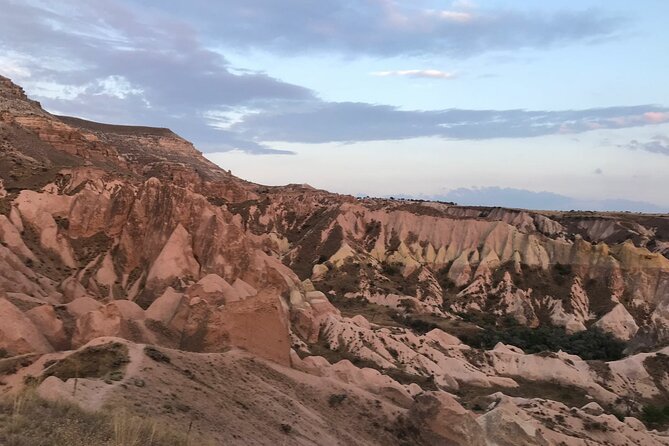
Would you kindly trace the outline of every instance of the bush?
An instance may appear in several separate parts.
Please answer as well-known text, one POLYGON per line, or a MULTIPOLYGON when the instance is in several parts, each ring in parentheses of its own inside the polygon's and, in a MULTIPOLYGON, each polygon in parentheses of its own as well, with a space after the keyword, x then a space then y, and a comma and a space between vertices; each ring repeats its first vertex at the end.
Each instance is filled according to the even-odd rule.
POLYGON ((401 264, 395 263, 389 263, 384 261, 383 263, 382 261, 382 271, 384 275, 389 276, 396 276, 401 274, 401 264))
POLYGON ((122 373, 121 371, 129 361, 129 358, 127 346, 119 343, 110 343, 101 345, 88 347, 80 351, 77 351, 62 359, 54 362, 44 369, 43 377, 55 376, 62 380, 66 380, 72 378, 101 378, 115 372, 122 373))
POLYGON ((166 354, 159 350, 154 347, 146 346, 144 350, 145 354, 150 358, 157 362, 170 363, 171 359, 166 354))
POLYGON ((661 427, 669 423, 669 406, 659 407, 651 405, 643 407, 641 414, 641 420, 650 428, 654 428, 661 427))
POLYGON ((482 333, 465 338, 468 344, 476 348, 491 349, 499 342, 516 346, 522 349, 527 353, 537 353, 547 351, 555 352, 561 350, 576 355, 586 360, 601 360, 608 361, 622 359, 625 343, 607 333, 595 328, 569 335, 563 328, 543 326, 535 329, 511 324, 505 327, 486 327, 482 333))
POLYGON ((347 394, 331 394, 328 399, 328 404, 332 407, 338 406, 339 405, 347 398, 347 394))
POLYGON ((555 263, 555 269, 558 274, 562 276, 567 276, 571 274, 572 273, 572 269, 571 265, 567 264, 564 265, 559 263, 555 263))
POLYGON ((396 317, 395 319, 403 323, 418 334, 422 335, 427 333, 434 329, 440 327, 434 323, 420 318, 406 317, 396 317))

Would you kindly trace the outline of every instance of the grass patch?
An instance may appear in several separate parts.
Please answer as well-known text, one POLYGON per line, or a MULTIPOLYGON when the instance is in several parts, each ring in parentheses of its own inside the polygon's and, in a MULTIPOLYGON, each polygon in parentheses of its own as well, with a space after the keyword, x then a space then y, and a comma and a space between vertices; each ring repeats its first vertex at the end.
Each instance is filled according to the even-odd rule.
POLYGON ((104 345, 88 347, 82 350, 71 354, 65 358, 48 365, 43 374, 44 377, 55 376, 64 381, 71 378, 103 378, 115 381, 122 379, 122 370, 129 361, 128 350, 126 345, 118 343, 109 343, 104 345))
POLYGON ((7 375, 11 375, 15 373, 19 369, 30 365, 40 356, 36 354, 26 354, 24 355, 15 356, 7 358, 0 359, 0 376, 7 375))
MULTIPOLYGON (((71 403, 46 401, 27 391, 13 399, 0 400, 0 444, 4 446, 148 446, 187 446, 189 442, 188 434, 171 430, 151 419, 139 417, 124 410, 112 412, 88 412, 71 403)), ((208 444, 199 440, 193 444, 208 444)))

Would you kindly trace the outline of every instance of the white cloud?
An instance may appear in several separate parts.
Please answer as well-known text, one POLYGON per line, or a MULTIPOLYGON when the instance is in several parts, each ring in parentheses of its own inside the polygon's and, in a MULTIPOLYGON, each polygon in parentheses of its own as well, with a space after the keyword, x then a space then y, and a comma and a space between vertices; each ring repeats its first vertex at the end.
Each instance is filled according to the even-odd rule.
POLYGON ((26 60, 27 58, 11 51, 10 54, 6 54, 0 57, 0 71, 6 76, 18 82, 27 79, 31 77, 31 72, 27 65, 26 60))
POLYGON ((467 12, 444 10, 436 11, 436 16, 443 20, 452 22, 465 23, 469 22, 475 18, 473 14, 467 12))
POLYGON ((433 69, 421 70, 414 69, 410 70, 402 70, 384 71, 374 72, 370 74, 378 77, 383 77, 400 76, 420 78, 443 79, 454 79, 458 76, 453 72, 447 72, 433 69))
POLYGON ((468 0, 457 0, 453 2, 452 3, 452 8, 457 9, 473 9, 477 7, 476 3, 472 1, 468 0))
POLYGON ((96 94, 101 94, 115 96, 121 99, 125 99, 129 95, 141 95, 144 91, 143 89, 133 86, 126 77, 117 75, 111 75, 97 81, 98 86, 100 91, 96 94))

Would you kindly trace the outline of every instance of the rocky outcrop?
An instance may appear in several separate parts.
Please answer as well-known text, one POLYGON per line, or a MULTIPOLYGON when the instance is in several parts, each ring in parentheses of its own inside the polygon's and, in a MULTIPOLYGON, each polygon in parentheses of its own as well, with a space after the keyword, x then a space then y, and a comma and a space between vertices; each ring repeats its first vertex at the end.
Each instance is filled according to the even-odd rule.
POLYGON ((191 237, 181 224, 178 224, 163 247, 160 253, 149 270, 147 276, 147 283, 149 287, 156 289, 162 284, 170 283, 181 278, 185 279, 198 277, 200 266, 193 256, 192 243, 191 237))
MULTIPOLYGON (((409 420, 413 421, 414 425, 419 428, 422 435, 429 444, 466 444, 476 446, 485 446, 487 443, 484 431, 471 412, 465 409, 451 396, 442 392, 428 392, 418 396, 408 415, 409 420)), ((498 436, 497 432, 495 432, 492 436, 498 436)))
POLYGON ((3 322, 0 326, 0 347, 4 352, 3 356, 10 355, 19 355, 29 353, 45 353, 53 351, 53 348, 35 324, 14 305, 4 298, 0 298, 0 320, 3 322))
POLYGON ((615 336, 620 339, 626 341, 630 339, 637 333, 639 328, 631 314, 627 311, 623 305, 619 303, 609 312, 597 321, 594 326, 614 335, 615 336))
MULTIPOLYGON (((641 405, 667 398, 667 348, 661 348, 669 338, 669 217, 647 215, 539 212, 401 200, 357 199, 299 185, 268 187, 246 182, 212 164, 189 143, 167 129, 108 125, 48 114, 7 79, 0 77, 0 350, 10 361, 27 353, 40 358, 11 377, 0 377, 10 388, 19 388, 25 376, 39 376, 46 361, 59 359, 67 349, 97 345, 111 335, 130 349, 131 376, 143 360, 143 343, 154 344, 190 361, 181 369, 150 363, 179 385, 191 366, 243 353, 271 361, 274 372, 263 372, 267 382, 281 376, 282 396, 266 402, 270 416, 287 395, 302 392, 304 383, 325 383, 325 401, 338 386, 383 410, 376 435, 391 445, 410 434, 427 444, 585 444, 666 444, 666 437, 650 432, 629 416, 622 423, 610 415, 614 410, 640 414, 641 405), (481 330, 504 329, 505 325, 534 329, 551 325, 571 334, 599 329, 629 343, 629 356, 616 361, 588 361, 561 351, 527 354, 509 342, 488 350, 470 347, 481 330), (576 403, 563 395, 592 399, 576 403), (635 354, 635 345, 651 352, 635 354)), ((50 377, 42 382, 44 395, 71 395, 72 382, 50 377)), ((105 384, 94 380, 82 383, 81 398, 103 399, 105 384)), ((317 431, 335 443, 329 429, 312 429, 300 422, 302 439, 317 431)), ((313 409, 359 400, 336 393, 330 402, 313 409)), ((245 356, 231 374, 247 370, 251 361, 245 356)), ((204 372, 190 383, 207 382, 214 374, 204 372)), ((325 423, 319 416, 306 415, 312 424, 325 423)), ((207 388, 226 389, 227 379, 207 388)), ((313 394, 299 404, 313 404, 313 394)), ((326 412, 341 422, 334 408, 326 412)))

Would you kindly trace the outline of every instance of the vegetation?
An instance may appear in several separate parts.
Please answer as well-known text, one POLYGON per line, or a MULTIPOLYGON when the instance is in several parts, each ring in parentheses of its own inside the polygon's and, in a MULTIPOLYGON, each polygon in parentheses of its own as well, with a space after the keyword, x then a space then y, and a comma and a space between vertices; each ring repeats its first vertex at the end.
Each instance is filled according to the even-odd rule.
POLYGON ((340 405, 347 398, 347 394, 331 394, 328 399, 328 404, 332 407, 334 407, 340 405))
POLYGON ((401 266, 403 265, 396 263, 391 263, 384 261, 381 264, 383 274, 387 276, 397 276, 401 275, 401 266))
POLYGON ((642 409, 641 416, 641 420, 650 428, 663 428, 669 425, 669 404, 662 407, 651 405, 647 405, 642 409))
POLYGON ((439 328, 439 325, 433 322, 426 320, 422 318, 406 317, 399 316, 396 320, 403 320, 407 327, 419 334, 425 334, 436 328, 439 328))
POLYGON ((625 343, 617 339, 610 334, 593 327, 588 330, 569 335, 562 327, 542 326, 535 328, 531 328, 508 322, 505 327, 486 326, 482 332, 466 336, 462 340, 469 345, 476 348, 491 349, 499 342, 516 346, 522 349, 527 353, 536 353, 548 351, 554 352, 561 350, 576 355, 586 360, 601 360, 608 361, 622 359, 625 343))
MULTIPOLYGON (((43 400, 31 392, 26 392, 13 399, 0 400, 0 444, 8 446, 135 446, 187 446, 189 442, 188 433, 180 433, 174 432, 153 420, 134 415, 124 410, 113 412, 87 412, 75 405, 64 402, 54 402, 43 400)), ((198 440, 197 444, 205 444, 198 440)))
POLYGON ((145 354, 150 358, 157 362, 170 363, 171 359, 166 354, 154 347, 150 346, 146 346, 144 349, 145 354))
POLYGON ((80 351, 73 353, 61 360, 45 363, 44 377, 51 376, 56 376, 62 380, 66 380, 72 378, 104 378, 113 381, 122 379, 122 370, 129 361, 128 350, 124 344, 116 343, 111 343, 107 344, 88 347, 80 351))

